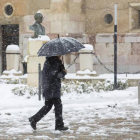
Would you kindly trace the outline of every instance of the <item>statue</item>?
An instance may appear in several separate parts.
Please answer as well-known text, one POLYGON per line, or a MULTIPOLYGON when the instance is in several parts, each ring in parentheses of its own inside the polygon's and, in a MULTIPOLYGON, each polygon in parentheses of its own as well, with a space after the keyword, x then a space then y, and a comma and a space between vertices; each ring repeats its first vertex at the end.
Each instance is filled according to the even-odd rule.
POLYGON ((41 25, 41 24, 43 20, 43 15, 39 12, 37 12, 34 17, 34 18, 36 22, 32 25, 30 25, 29 29, 33 30, 34 32, 34 36, 31 38, 38 38, 39 35, 45 35, 45 27, 41 25))

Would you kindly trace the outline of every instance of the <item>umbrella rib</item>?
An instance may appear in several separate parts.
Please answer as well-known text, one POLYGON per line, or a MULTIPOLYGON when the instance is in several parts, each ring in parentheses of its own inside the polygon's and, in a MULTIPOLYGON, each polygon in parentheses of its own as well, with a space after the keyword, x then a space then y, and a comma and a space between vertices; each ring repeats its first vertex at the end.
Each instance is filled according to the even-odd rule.
MULTIPOLYGON (((83 45, 83 44, 79 42, 79 41, 73 38, 71 38, 72 40, 77 41, 77 42, 79 45, 83 45)), ((84 45, 83 48, 85 48, 84 45)))
POLYGON ((61 44, 63 47, 64 48, 66 47, 64 46, 63 45, 60 39, 62 38, 59 38, 59 40, 61 44))
POLYGON ((68 38, 61 37, 61 38, 54 39, 44 44, 39 50, 37 54, 39 55, 37 56, 48 56, 48 57, 52 55, 62 55, 67 54, 73 52, 78 52, 80 49, 85 48, 79 41, 75 39, 70 37, 68 38))
MULTIPOLYGON (((53 39, 48 42, 44 44, 43 45, 39 50, 37 53, 38 55, 43 49, 41 48, 43 48, 47 45, 45 44, 50 44, 56 39, 53 39)), ((45 55, 44 54, 44 56, 45 56, 45 55)))
MULTIPOLYGON (((66 41, 72 44, 76 49, 77 51, 78 53, 78 51, 77 47, 75 47, 77 45, 75 45, 71 42, 65 39, 65 41, 66 41)), ((78 43, 79 43, 79 42, 78 41, 78 43)))

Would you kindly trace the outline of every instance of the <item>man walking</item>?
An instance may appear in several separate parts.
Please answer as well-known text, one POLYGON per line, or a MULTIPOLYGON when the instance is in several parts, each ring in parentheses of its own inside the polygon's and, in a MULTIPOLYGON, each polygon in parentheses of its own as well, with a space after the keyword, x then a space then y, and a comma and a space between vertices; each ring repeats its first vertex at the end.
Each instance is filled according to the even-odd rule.
POLYGON ((47 114, 51 109, 54 104, 55 110, 55 130, 68 130, 68 128, 63 126, 65 125, 64 124, 62 115, 62 111, 61 94, 61 78, 64 78, 67 72, 64 67, 60 58, 62 56, 53 56, 51 57, 46 58, 46 60, 44 64, 42 76, 43 80, 43 96, 45 99, 45 104, 36 114, 29 118, 30 124, 33 129, 36 130, 36 126, 37 122, 47 114))

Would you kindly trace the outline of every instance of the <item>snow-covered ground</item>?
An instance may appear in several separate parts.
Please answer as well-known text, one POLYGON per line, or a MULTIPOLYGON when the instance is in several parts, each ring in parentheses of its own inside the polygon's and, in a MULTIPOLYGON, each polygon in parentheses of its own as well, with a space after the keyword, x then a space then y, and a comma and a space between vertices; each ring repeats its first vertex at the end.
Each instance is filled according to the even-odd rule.
MULTIPOLYGON (((14 87, 21 86, 25 85, 9 84, 0 84, 0 98, 1 96, 0 105, 0 139, 5 138, 5 140, 16 139, 16 137, 20 137, 24 136, 23 140, 37 139, 41 140, 42 139, 56 139, 51 137, 53 133, 56 137, 56 134, 61 135, 61 138, 72 139, 76 139, 76 135, 80 137, 80 134, 85 136, 87 133, 87 137, 95 139, 93 137, 100 135, 104 137, 109 136, 106 133, 107 129, 92 129, 97 125, 95 119, 98 114, 98 119, 103 120, 107 119, 128 118, 127 109, 135 110, 139 108, 138 103, 138 88, 136 87, 130 88, 126 90, 120 91, 101 92, 101 93, 94 92, 90 94, 77 94, 75 93, 65 94, 62 96, 63 108, 63 116, 65 125, 71 128, 65 133, 57 131, 54 131, 54 122, 55 116, 54 118, 53 108, 37 125, 37 130, 35 131, 29 126, 28 118, 36 113, 44 104, 43 98, 40 102, 38 99, 38 96, 32 96, 29 100, 26 95, 24 96, 20 96, 14 95, 11 91, 14 87), (43 132, 47 132, 48 133, 44 135, 43 132)), ((135 119, 139 119, 140 115, 140 111, 137 111, 133 114, 128 114, 135 116, 135 119)), ((124 132, 122 131, 133 131, 129 129, 123 129, 118 131, 124 132)), ((60 137, 57 139, 60 140, 60 137)))
MULTIPOLYGON (((107 105, 113 105, 117 104, 118 107, 123 105, 128 106, 137 106, 138 104, 138 98, 137 87, 132 87, 126 90, 117 90, 108 92, 104 92, 98 93, 99 92, 94 92, 90 94, 77 94, 73 92, 73 93, 68 94, 64 94, 62 97, 62 101, 64 106, 64 110, 68 110, 66 111, 73 110, 79 110, 101 108, 107 108, 107 105)), ((0 105, 1 113, 4 113, 8 111, 11 112, 19 112, 16 110, 21 110, 22 107, 22 112, 28 112, 33 113, 34 111, 33 109, 37 110, 44 105, 44 102, 42 98, 42 102, 38 100, 38 96, 32 96, 29 100, 26 95, 22 96, 18 96, 13 94, 11 90, 16 87, 21 86, 25 86, 21 84, 1 84, 0 87, 0 94, 1 98, 0 105)))

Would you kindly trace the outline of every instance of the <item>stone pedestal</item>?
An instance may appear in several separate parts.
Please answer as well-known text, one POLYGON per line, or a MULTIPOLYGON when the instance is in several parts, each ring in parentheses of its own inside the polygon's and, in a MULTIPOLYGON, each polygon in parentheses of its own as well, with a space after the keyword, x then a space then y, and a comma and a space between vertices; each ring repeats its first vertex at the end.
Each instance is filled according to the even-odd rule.
POLYGON ((89 44, 85 44, 85 46, 84 44, 85 48, 80 50, 79 52, 80 54, 80 59, 79 57, 80 61, 80 71, 85 71, 83 70, 90 69, 88 70, 93 71, 93 53, 92 55, 93 50, 93 46, 89 44))
POLYGON ((17 72, 19 70, 19 66, 20 56, 19 46, 15 45, 8 45, 6 50, 6 54, 7 66, 7 70, 15 69, 17 72))
POLYGON ((80 59, 79 57, 80 63, 80 71, 77 71, 76 75, 79 76, 89 75, 90 76, 97 76, 96 71, 93 71, 93 53, 92 55, 93 51, 93 46, 89 44, 85 44, 85 46, 84 44, 85 48, 80 50, 79 52, 80 54, 80 59))
POLYGON ((43 45, 44 44, 50 40, 48 36, 48 39, 41 40, 40 38, 35 39, 31 39, 31 37, 28 41, 28 54, 29 56, 27 60, 27 71, 28 75, 27 82, 28 86, 32 86, 37 87, 38 85, 38 66, 39 62, 41 65, 41 69, 43 69, 43 66, 45 61, 45 57, 38 57, 37 53, 39 50, 43 45))

